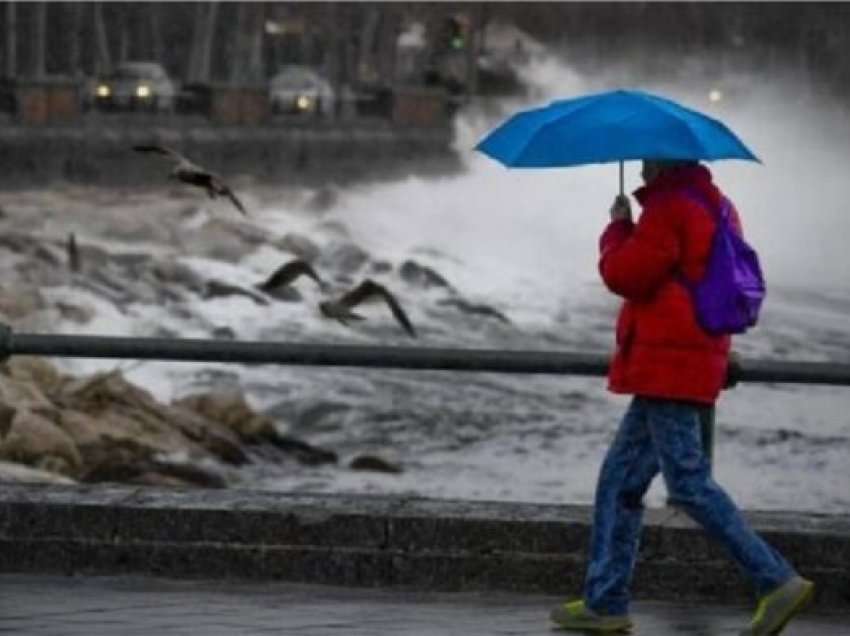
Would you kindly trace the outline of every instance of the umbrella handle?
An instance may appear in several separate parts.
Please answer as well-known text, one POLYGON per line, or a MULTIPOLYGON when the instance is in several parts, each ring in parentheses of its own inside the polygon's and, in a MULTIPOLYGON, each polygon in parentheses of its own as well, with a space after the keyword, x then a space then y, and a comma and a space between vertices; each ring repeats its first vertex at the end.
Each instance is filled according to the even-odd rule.
POLYGON ((623 196, 624 190, 624 162, 619 160, 619 194, 623 196))

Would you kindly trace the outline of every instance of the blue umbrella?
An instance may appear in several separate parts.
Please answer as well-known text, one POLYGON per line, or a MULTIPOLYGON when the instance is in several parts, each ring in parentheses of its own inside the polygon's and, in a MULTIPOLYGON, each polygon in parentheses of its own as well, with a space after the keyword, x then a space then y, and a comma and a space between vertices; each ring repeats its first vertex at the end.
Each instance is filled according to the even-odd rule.
POLYGON ((555 101, 545 107, 522 111, 514 115, 490 133, 475 148, 509 167, 534 168, 575 166, 620 161, 620 191, 623 189, 622 162, 628 160, 657 159, 690 160, 740 159, 760 161, 729 128, 719 121, 667 99, 638 90, 617 90, 572 99, 555 101))

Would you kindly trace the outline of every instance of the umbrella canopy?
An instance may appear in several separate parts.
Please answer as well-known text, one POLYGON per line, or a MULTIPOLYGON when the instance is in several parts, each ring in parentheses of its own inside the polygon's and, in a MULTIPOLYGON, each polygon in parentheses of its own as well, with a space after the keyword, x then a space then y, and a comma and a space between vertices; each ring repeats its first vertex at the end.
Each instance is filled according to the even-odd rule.
POLYGON ((646 159, 692 160, 739 159, 760 161, 729 128, 719 121, 665 98, 635 90, 618 90, 571 99, 555 101, 547 106, 517 113, 491 132, 475 148, 509 167, 533 168, 574 166, 587 164, 646 159))

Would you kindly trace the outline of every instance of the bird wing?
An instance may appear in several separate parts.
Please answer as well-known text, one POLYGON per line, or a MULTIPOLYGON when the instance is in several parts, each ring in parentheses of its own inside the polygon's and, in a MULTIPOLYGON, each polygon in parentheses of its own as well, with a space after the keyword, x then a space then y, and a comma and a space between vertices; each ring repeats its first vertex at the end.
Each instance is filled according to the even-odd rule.
POLYGON ((218 176, 210 173, 210 180, 212 185, 217 194, 227 196, 237 209, 245 216, 247 216, 247 212, 243 205, 226 183, 218 176))
POLYGON ((415 337, 416 333, 414 327, 396 299, 386 288, 370 279, 366 279, 355 288, 348 292, 341 298, 339 302, 349 307, 353 307, 363 302, 372 298, 378 297, 384 300, 387 304, 392 312, 394 317, 411 336, 415 337))
POLYGON ((133 150, 140 152, 154 153, 170 157, 177 162, 184 162, 191 163, 185 156, 166 146, 157 145, 134 145, 133 150))
POLYGON ((240 200, 236 196, 230 189, 225 186, 225 194, 231 201, 238 210, 245 216, 247 216, 247 212, 240 200))
POLYGON ((281 266, 265 281, 257 286, 264 291, 270 291, 278 287, 286 285, 292 282, 300 275, 307 275, 321 285, 323 283, 310 264, 301 259, 294 259, 281 266))
POLYGON ((352 308, 374 297, 380 295, 379 285, 370 279, 366 279, 357 286, 344 294, 339 300, 339 304, 352 308))

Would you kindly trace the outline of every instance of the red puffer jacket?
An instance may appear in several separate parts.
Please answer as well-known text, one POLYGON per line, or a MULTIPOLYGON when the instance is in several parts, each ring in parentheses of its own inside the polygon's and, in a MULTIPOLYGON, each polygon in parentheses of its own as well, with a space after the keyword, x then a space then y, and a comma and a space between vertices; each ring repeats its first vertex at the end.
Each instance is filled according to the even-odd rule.
MULTIPOLYGON (((669 170, 633 194, 644 208, 637 225, 627 220, 614 221, 608 225, 600 239, 600 272, 606 287, 626 299, 617 320, 615 353, 609 371, 609 389, 614 392, 714 404, 725 380, 731 339, 728 335, 710 336, 698 325, 689 292, 677 278, 680 272, 691 281, 700 280, 706 267, 715 227, 712 213, 684 193, 686 189, 695 190, 715 206, 719 206, 722 195, 713 183, 710 172, 702 165, 669 170)), ((732 225, 741 231, 737 212, 732 209, 732 225)))

